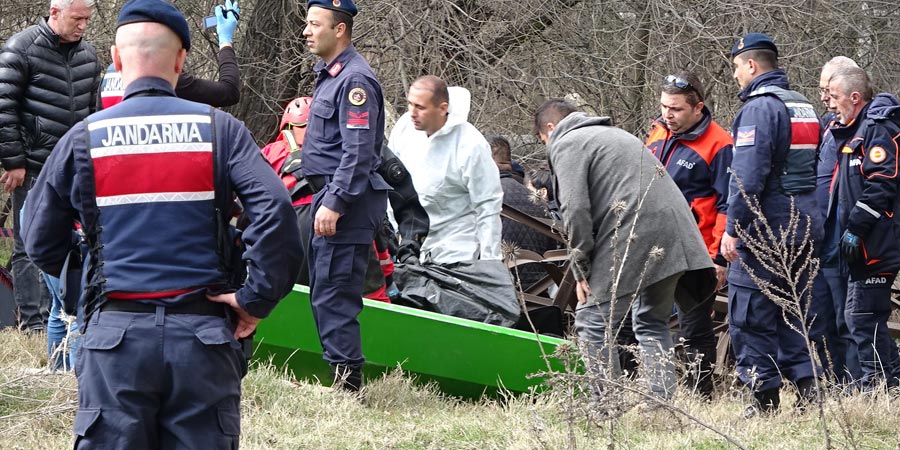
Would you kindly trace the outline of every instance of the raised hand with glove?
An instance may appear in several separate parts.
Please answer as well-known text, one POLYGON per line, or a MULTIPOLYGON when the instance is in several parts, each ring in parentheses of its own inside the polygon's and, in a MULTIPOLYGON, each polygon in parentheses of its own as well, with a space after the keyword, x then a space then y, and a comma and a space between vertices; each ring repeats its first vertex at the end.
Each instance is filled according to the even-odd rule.
POLYGON ((849 230, 846 230, 843 234, 840 241, 840 251, 845 260, 848 264, 852 264, 862 259, 863 255, 863 247, 864 243, 862 238, 849 230))
POLYGON ((220 48, 227 46, 231 46, 233 42, 233 37, 237 26, 240 13, 238 2, 230 0, 225 0, 225 5, 217 5, 214 10, 215 15, 217 20, 216 31, 218 38, 220 48))

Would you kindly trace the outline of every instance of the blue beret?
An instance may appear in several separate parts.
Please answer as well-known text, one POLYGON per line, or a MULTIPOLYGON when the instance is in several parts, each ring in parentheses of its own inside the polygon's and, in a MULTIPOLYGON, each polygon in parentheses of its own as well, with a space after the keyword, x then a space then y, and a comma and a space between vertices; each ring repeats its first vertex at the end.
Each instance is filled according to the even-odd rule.
POLYGON ((187 22, 183 14, 172 4, 162 0, 129 0, 121 8, 116 25, 116 29, 121 26, 127 24, 143 22, 151 22, 163 24, 172 30, 181 39, 183 49, 189 50, 191 44, 190 33, 187 22))
POLYGON ((315 6, 327 9, 343 12, 349 14, 351 17, 357 15, 358 9, 352 0, 308 0, 307 9, 315 6))
POLYGON ((764 49, 774 51, 777 57, 778 52, 777 47, 770 37, 762 33, 749 33, 738 40, 734 45, 732 49, 732 57, 749 50, 764 49))

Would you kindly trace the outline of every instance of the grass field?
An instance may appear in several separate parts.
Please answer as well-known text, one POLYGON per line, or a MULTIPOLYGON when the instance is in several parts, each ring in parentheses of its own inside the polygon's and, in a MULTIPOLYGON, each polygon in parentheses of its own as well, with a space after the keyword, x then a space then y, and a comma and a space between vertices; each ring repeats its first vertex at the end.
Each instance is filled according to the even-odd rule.
MULTIPOLYGON (((244 381, 242 449, 491 449, 716 449, 737 448, 684 416, 663 410, 637 407, 625 414, 610 433, 609 422, 595 423, 566 404, 572 404, 561 392, 468 403, 441 396, 434 388, 418 386, 398 372, 367 384, 364 403, 349 395, 314 384, 292 381, 272 366, 255 367, 244 381)), ((8 330, 0 332, 0 449, 59 449, 71 447, 71 429, 77 403, 76 382, 71 374, 36 374, 25 369, 45 366, 44 341, 8 330)), ((784 393, 782 411, 773 418, 746 420, 740 418, 744 400, 739 390, 731 390, 709 405, 687 395, 678 396, 673 404, 721 430, 747 449, 825 449, 822 428, 813 411, 802 414, 791 408, 792 394, 784 393)), ((884 394, 876 396, 829 399, 827 407, 834 448, 900 449, 900 399, 884 394)))

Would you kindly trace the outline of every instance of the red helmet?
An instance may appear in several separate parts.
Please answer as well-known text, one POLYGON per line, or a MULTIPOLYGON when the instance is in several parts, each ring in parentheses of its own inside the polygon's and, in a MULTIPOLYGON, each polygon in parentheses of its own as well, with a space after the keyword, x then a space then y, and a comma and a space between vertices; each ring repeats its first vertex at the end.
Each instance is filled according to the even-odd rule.
POLYGON ((306 125, 309 117, 310 105, 312 101, 312 97, 300 97, 290 101, 287 105, 283 114, 279 128, 279 131, 284 130, 286 125, 291 124, 297 126, 306 125))

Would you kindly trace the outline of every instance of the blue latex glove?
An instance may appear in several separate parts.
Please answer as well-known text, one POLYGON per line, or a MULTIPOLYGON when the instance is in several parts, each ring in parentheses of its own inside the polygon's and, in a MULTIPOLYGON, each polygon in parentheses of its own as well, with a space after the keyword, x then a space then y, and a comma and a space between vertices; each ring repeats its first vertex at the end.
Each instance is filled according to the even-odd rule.
POLYGON ((858 236, 847 230, 842 235, 840 243, 840 250, 845 259, 849 263, 853 263, 861 259, 862 255, 863 240, 858 236))
POLYGON ((386 288, 386 295, 390 298, 392 302, 397 300, 401 294, 399 289, 395 282, 391 282, 386 288))
POLYGON ((216 30, 220 47, 225 44, 231 44, 233 41, 233 36, 237 26, 240 12, 237 1, 226 0, 224 5, 217 5, 214 10, 217 21, 217 26, 216 30))

